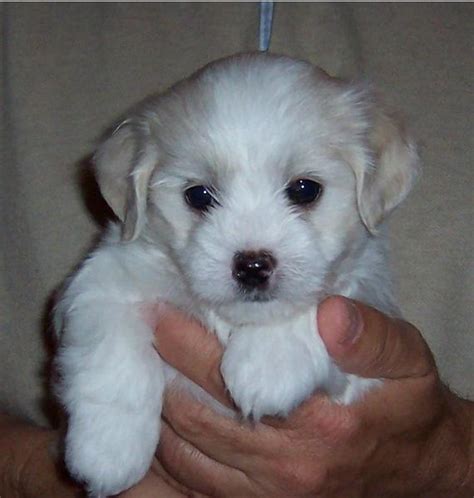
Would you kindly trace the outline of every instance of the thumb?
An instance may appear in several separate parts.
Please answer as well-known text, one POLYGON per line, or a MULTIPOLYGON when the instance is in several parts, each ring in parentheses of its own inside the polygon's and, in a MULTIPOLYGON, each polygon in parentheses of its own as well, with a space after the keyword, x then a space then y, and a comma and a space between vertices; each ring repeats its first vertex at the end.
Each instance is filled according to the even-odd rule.
POLYGON ((412 377, 420 377, 428 374, 434 370, 434 361, 431 353, 426 343, 417 329, 407 322, 389 317, 377 310, 361 303, 341 296, 333 296, 326 299, 319 305, 317 318, 319 332, 329 354, 343 371, 371 378, 401 379, 412 377))

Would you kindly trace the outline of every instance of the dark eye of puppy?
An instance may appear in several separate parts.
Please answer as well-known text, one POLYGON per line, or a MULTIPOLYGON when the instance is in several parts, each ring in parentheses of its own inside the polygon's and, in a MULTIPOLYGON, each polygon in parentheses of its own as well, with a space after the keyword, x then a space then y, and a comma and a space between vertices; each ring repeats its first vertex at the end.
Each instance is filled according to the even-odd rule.
POLYGON ((209 187, 202 185, 198 185, 189 188, 185 190, 184 195, 187 203, 193 208, 200 211, 205 211, 214 204, 215 204, 215 200, 211 193, 209 187))
POLYGON ((308 204, 316 200, 320 195, 322 191, 322 185, 315 181, 307 179, 297 179, 289 184, 286 189, 286 193, 290 201, 295 204, 301 205, 308 204))

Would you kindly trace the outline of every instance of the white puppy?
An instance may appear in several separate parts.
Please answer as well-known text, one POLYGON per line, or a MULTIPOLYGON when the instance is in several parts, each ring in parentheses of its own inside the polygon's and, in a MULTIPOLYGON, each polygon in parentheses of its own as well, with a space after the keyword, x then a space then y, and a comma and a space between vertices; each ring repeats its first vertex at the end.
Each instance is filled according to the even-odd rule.
POLYGON ((316 304, 330 293, 357 298, 390 314, 397 314, 386 261, 386 243, 382 222, 407 194, 417 174, 418 160, 414 146, 390 118, 375 108, 367 89, 335 80, 310 64, 285 57, 257 54, 234 57, 215 62, 161 95, 145 102, 118 126, 96 154, 97 177, 103 195, 121 221, 110 225, 100 244, 69 282, 56 308, 56 322, 62 343, 56 360, 62 378, 57 390, 70 418, 65 444, 65 461, 73 476, 85 482, 91 494, 101 496, 118 493, 141 479, 147 470, 159 439, 162 396, 166 382, 177 375, 163 361, 153 347, 153 330, 144 317, 144 306, 166 301, 193 315, 216 333, 225 348, 221 371, 231 395, 245 416, 286 415, 317 389, 325 390, 334 400, 348 404, 377 382, 342 373, 331 361, 316 330, 316 304))

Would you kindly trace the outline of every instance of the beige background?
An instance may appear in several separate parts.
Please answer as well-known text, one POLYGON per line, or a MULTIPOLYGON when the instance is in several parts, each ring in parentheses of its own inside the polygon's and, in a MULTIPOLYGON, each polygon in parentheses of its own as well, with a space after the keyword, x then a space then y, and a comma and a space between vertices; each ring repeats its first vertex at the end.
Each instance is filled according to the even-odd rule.
MULTIPOLYGON (((47 357, 46 309, 52 292, 85 253, 104 217, 91 180, 84 171, 84 160, 93 150, 99 133, 131 104, 181 78, 212 59, 257 47, 258 6, 254 4, 81 4, 4 4, 0 5, 2 48, 0 203, 0 405, 37 422, 46 424, 43 374, 47 357)), ((420 142, 425 174, 407 203, 396 213, 393 223, 393 259, 398 277, 401 301, 406 317, 419 326, 436 355, 442 376, 454 389, 467 396, 474 396, 473 271, 472 257, 473 177, 472 156, 473 4, 292 4, 277 4, 272 50, 311 60, 334 75, 369 78, 405 116, 420 142)))

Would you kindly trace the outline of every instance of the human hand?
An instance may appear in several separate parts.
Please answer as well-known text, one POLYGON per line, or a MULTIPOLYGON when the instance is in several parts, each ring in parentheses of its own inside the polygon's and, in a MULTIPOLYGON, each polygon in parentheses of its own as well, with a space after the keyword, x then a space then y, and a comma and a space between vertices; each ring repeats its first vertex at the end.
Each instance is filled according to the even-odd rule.
POLYGON ((58 452, 59 435, 58 431, 41 428, 27 424, 4 414, 0 414, 0 497, 11 498, 36 498, 40 497, 61 498, 69 498, 83 496, 81 489, 67 475, 64 469, 59 465, 58 452))
MULTIPOLYGON (((324 395, 314 395, 285 420, 267 418, 255 425, 219 416, 184 393, 172 391, 167 394, 164 411, 165 421, 158 451, 159 459, 168 473, 188 488, 210 496, 249 496, 389 497, 471 497, 474 493, 472 444, 473 404, 455 397, 440 382, 430 351, 418 331, 409 323, 388 318, 376 310, 340 297, 331 297, 321 304, 318 313, 318 327, 329 353, 343 370, 363 376, 386 379, 382 387, 369 393, 358 403, 347 407, 334 404, 324 395), (350 330, 357 335, 348 338, 350 330)), ((229 404, 219 372, 222 351, 216 339, 194 322, 185 322, 181 315, 171 312, 161 322, 157 332, 160 353, 170 363, 222 402, 229 404)))
MULTIPOLYGON (((59 431, 46 429, 27 424, 4 414, 0 414, 0 498, 77 498, 86 496, 84 489, 70 478, 60 462, 59 454, 59 431)), ((163 477, 166 473, 162 470, 159 462, 155 459, 146 477, 134 487, 119 496, 126 498, 183 498, 188 495, 187 490, 180 488, 179 483, 168 484, 163 477)), ((171 482, 171 477, 167 475, 167 480, 171 482)))

